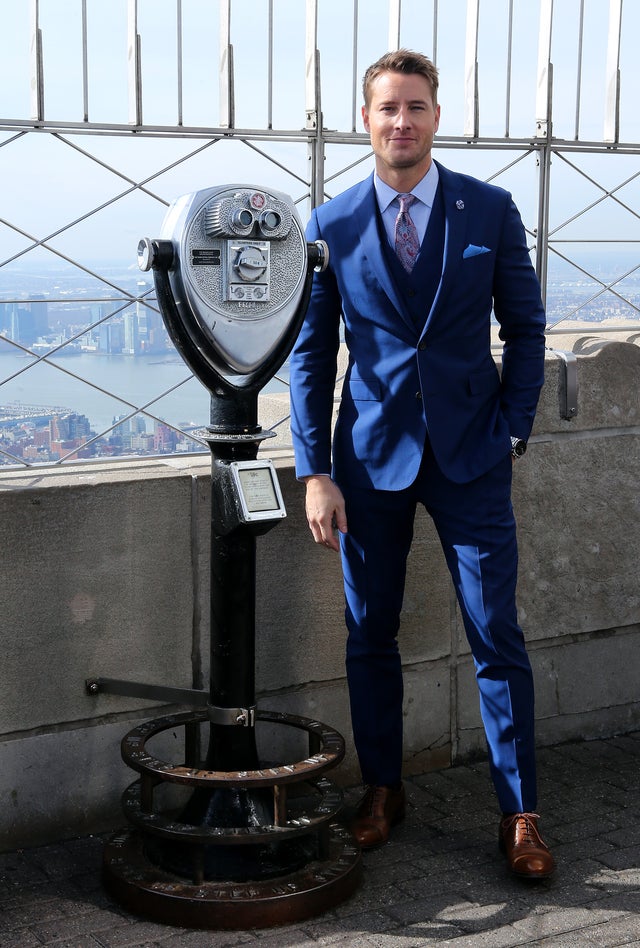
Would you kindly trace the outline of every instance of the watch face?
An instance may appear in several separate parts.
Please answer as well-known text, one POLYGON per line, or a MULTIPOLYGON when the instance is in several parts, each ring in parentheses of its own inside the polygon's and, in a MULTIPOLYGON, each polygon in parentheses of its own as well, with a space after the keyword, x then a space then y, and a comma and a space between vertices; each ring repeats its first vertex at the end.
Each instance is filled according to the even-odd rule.
POLYGON ((527 446, 526 442, 521 439, 512 439, 512 454, 516 457, 520 457, 525 454, 527 446))

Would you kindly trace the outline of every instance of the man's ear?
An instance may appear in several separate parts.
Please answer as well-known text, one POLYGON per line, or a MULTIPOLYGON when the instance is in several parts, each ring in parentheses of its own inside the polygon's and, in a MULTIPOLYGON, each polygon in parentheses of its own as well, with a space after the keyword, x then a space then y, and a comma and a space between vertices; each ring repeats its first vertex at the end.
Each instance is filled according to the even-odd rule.
POLYGON ((361 111, 364 128, 368 132, 370 131, 369 122, 369 116, 367 107, 363 104, 361 111))

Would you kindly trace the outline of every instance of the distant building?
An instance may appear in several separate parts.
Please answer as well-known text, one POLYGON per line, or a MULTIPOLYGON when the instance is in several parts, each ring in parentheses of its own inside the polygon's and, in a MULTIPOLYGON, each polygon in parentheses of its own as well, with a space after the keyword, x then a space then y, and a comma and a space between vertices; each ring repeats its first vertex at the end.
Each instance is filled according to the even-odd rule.
POLYGON ((12 302, 0 304, 0 331, 10 339, 23 345, 31 345, 36 342, 38 338, 48 332, 48 305, 45 297, 41 295, 34 295, 30 300, 22 302, 12 302))
POLYGON ((172 453, 176 446, 180 437, 179 433, 175 431, 167 425, 156 422, 154 434, 154 448, 156 453, 172 453))
POLYGON ((139 345, 138 318, 135 311, 127 311, 124 315, 123 319, 124 329, 124 341, 122 351, 124 354, 135 355, 140 351, 139 345))
POLYGON ((73 442, 71 447, 77 446, 76 442, 79 442, 90 437, 91 433, 90 423, 86 416, 71 412, 64 415, 56 415, 52 417, 49 423, 49 427, 51 443, 58 441, 73 442))
POLYGON ((109 320, 102 324, 98 328, 98 351, 102 353, 113 354, 118 354, 122 352, 124 347, 124 328, 121 320, 109 320))

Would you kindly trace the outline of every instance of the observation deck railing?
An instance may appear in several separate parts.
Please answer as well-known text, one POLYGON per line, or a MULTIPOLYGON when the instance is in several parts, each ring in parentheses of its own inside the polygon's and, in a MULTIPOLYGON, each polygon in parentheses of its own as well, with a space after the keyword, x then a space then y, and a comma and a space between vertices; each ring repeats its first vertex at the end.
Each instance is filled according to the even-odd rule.
POLYGON ((0 420, 0 465, 28 467, 69 462, 83 456, 201 449, 197 433, 183 425, 184 391, 194 390, 195 426, 207 424, 208 400, 164 340, 151 282, 134 272, 137 237, 156 233, 170 200, 182 193, 235 179, 265 184, 292 194, 304 220, 312 208, 372 170, 369 138, 359 129, 360 79, 366 65, 387 49, 405 45, 430 54, 440 69, 443 113, 436 154, 446 164, 509 188, 522 212, 547 305, 550 336, 576 328, 596 328, 599 333, 640 328, 640 122, 637 109, 640 75, 634 40, 640 32, 640 7, 628 0, 517 3, 512 0, 372 0, 343 3, 291 0, 253 4, 128 0, 106 5, 76 0, 62 19, 56 4, 31 0, 2 8, 0 40, 0 155, 5 185, 0 224, 0 406, 59 405, 61 388, 88 429, 77 438, 60 438, 57 456, 45 438, 20 437, 0 420), (161 371, 141 389, 98 372, 99 356, 156 356, 179 365, 168 382, 161 371), (84 396, 100 399, 102 421, 94 423, 84 396), (82 371, 64 356, 84 353, 82 371), (143 436, 146 423, 154 425, 154 435, 143 436))

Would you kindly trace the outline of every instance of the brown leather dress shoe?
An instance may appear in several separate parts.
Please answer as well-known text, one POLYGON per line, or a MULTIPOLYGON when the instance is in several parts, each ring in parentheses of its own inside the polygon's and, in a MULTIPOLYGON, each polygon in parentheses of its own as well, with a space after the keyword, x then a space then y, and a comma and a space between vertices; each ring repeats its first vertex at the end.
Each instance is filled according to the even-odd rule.
POLYGON ((383 786, 368 786, 365 795, 358 808, 356 816, 351 825, 351 831, 356 841, 362 849, 370 849, 386 842, 389 836, 391 827, 401 821, 405 815, 405 796, 404 785, 396 790, 383 786))
POLYGON ((555 861, 550 851, 542 839, 537 828, 538 814, 532 813, 515 813, 502 818, 499 830, 499 846, 506 855, 510 870, 517 876, 530 879, 543 879, 549 877, 555 869, 555 861))

